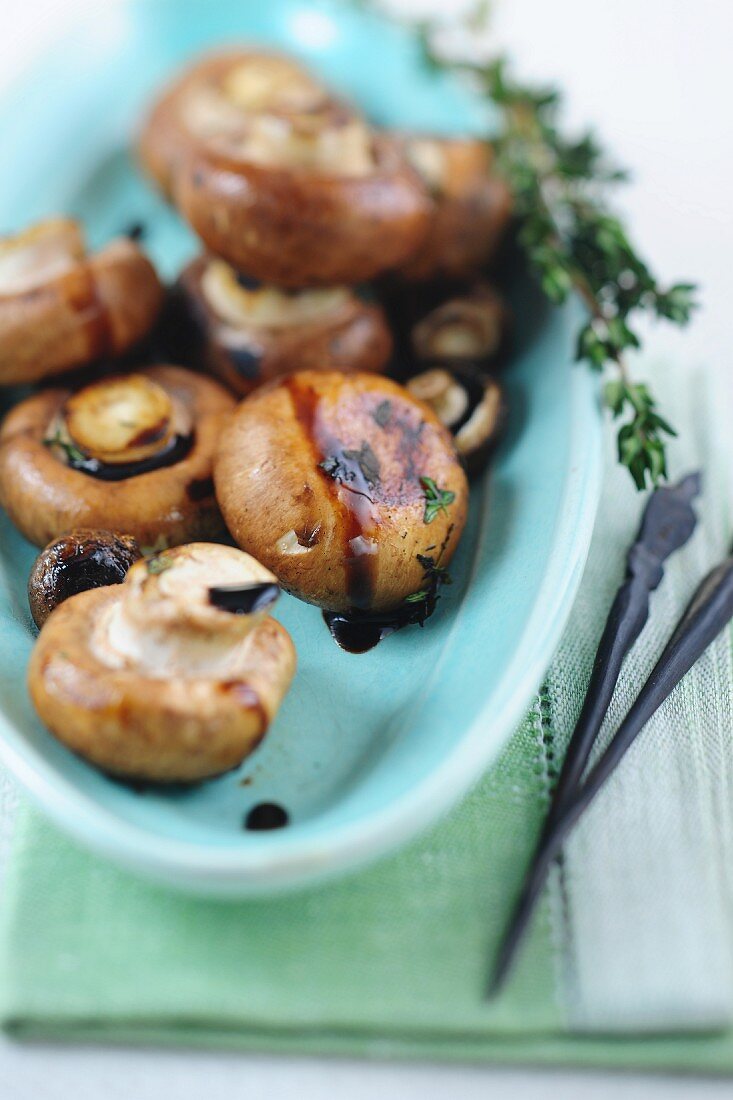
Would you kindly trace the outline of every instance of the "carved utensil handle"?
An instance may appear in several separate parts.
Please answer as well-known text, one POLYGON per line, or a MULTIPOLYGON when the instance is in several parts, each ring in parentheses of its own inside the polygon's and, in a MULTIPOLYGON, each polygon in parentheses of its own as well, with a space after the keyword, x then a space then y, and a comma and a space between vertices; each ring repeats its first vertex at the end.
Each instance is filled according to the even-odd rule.
POLYGON ((553 825, 543 835, 499 951, 489 992, 490 996, 501 987, 552 864, 571 830, 648 721, 713 641, 733 618, 733 554, 709 573, 698 588, 650 676, 613 739, 580 788, 568 797, 558 812, 553 825))

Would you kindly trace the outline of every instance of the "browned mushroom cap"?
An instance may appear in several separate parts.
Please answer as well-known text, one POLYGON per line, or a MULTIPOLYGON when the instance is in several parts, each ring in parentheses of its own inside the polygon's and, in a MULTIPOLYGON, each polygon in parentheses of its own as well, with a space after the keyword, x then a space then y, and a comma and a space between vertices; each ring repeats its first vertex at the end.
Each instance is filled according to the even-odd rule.
POLYGON ((195 144, 214 136, 228 135, 237 136, 253 117, 264 112, 276 116, 296 111, 307 112, 319 109, 329 96, 323 85, 293 59, 276 54, 243 49, 236 49, 204 56, 177 77, 153 106, 143 126, 138 143, 138 152, 142 165, 166 196, 171 198, 177 168, 186 160, 195 144))
POLYGON ((179 283, 200 339, 200 355, 205 366, 216 374, 236 393, 243 396, 263 382, 304 368, 348 371, 381 371, 392 352, 392 339, 383 311, 376 303, 368 302, 348 287, 287 291, 243 279, 224 261, 200 256, 183 271, 179 283))
POLYGON ((128 239, 117 239, 95 255, 87 256, 79 224, 67 218, 44 221, 18 236, 0 241, 0 385, 33 382, 83 365, 101 357, 119 355, 144 337, 153 325, 162 303, 163 290, 153 267, 139 247, 128 239))
POLYGON ((509 311, 501 295, 488 283, 481 282, 474 285, 468 293, 450 299, 431 311, 413 327, 411 340, 414 353, 419 360, 428 361, 450 359, 486 364, 493 362, 503 354, 507 343, 510 324, 509 311))
POLYGON ((433 200, 433 215, 430 230, 421 245, 400 267, 401 274, 409 280, 425 280, 437 277, 462 278, 472 276, 492 258, 509 224, 512 208, 511 194, 507 185, 493 170, 493 151, 486 143, 470 139, 413 137, 405 141, 406 155, 421 177, 433 200))
POLYGON ((120 529, 136 537, 142 546, 172 545, 198 537, 217 537, 223 529, 213 493, 212 474, 213 457, 223 423, 235 402, 216 382, 174 366, 158 365, 132 375, 105 379, 75 391, 50 388, 22 402, 11 411, 0 429, 0 500, 16 525, 30 541, 40 546, 78 527, 120 529))
POLYGON ((430 205, 417 176, 392 138, 370 136, 364 127, 367 163, 358 171, 347 172, 343 166, 325 166, 288 163, 284 153, 281 160, 257 161, 223 143, 202 145, 177 175, 176 201, 188 221, 210 250, 258 279, 287 287, 324 286, 365 281, 398 264, 416 249, 427 229, 430 205))
POLYGON ((29 605, 34 622, 40 628, 54 609, 68 598, 88 589, 122 583, 131 565, 141 557, 140 547, 134 538, 120 533, 103 530, 79 529, 48 544, 38 556, 32 568, 28 584, 29 605))
POLYGON ((355 609, 383 610, 395 607, 424 584, 424 556, 431 552, 446 565, 458 542, 466 518, 468 485, 448 433, 432 410, 390 379, 368 374, 346 375, 333 372, 302 372, 257 391, 241 404, 223 437, 215 465, 217 496, 228 527, 237 542, 271 569, 285 588, 307 601, 338 612, 355 609))
POLYGON ((145 167, 176 204, 209 249, 243 271, 266 282, 293 287, 360 282, 396 264, 416 249, 426 230, 430 206, 419 178, 393 140, 375 137, 360 115, 330 94, 323 85, 290 60, 272 55, 241 51, 203 60, 174 84, 153 109, 140 141, 140 156, 145 167))
POLYGON ((452 363, 419 374, 407 382, 407 389, 413 396, 429 404, 444 425, 451 431, 457 451, 470 475, 476 475, 484 469, 502 434, 506 419, 507 409, 503 388, 494 378, 475 369, 452 363))
POLYGON ((58 739, 98 767, 120 777, 158 782, 192 782, 216 776, 235 767, 260 743, 290 684, 295 670, 295 650, 287 631, 266 613, 241 614, 223 610, 211 600, 212 586, 259 587, 275 578, 252 559, 233 548, 195 543, 133 565, 122 586, 83 592, 62 604, 43 627, 29 665, 29 690, 39 716, 58 739))

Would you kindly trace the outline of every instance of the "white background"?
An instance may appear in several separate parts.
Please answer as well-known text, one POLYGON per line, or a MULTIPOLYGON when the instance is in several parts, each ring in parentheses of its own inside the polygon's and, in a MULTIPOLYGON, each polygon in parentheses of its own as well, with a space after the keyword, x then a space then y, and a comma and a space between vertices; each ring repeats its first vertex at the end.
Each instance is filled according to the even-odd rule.
MULTIPOLYGON (((715 370, 729 396, 732 373, 729 327, 733 309, 733 219, 730 208, 733 191, 733 4, 720 0, 500 0, 495 16, 496 35, 517 59, 521 74, 558 82, 567 90, 570 118, 577 123, 594 122, 618 161, 633 168, 635 180, 619 199, 641 248, 664 279, 691 278, 702 283, 704 306, 692 328, 682 337, 661 328, 650 333, 648 346, 655 354, 673 355, 715 370)), ((270 1095, 301 1100, 346 1095, 350 1100, 458 1096, 463 1100, 501 1097, 622 1098, 731 1097, 732 1083, 618 1075, 510 1071, 454 1067, 383 1065, 201 1053, 23 1047, 0 1040, 0 1100, 162 1100, 225 1099, 270 1095)), ((0 0, 0 90, 28 65, 79 7, 89 8, 91 18, 104 19, 109 0, 0 0)), ((445 13, 452 0, 438 4, 445 13)))

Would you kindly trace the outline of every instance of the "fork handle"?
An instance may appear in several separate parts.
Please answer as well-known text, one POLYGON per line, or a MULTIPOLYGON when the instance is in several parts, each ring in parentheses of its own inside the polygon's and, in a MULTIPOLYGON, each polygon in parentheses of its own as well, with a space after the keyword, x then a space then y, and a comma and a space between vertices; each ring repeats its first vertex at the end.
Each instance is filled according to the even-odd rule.
POLYGON ((700 585, 650 676, 607 749, 589 774, 585 783, 571 803, 571 809, 587 805, 621 759, 643 727, 703 653, 733 617, 733 555, 709 573, 700 585))
POLYGON ((612 605, 594 661, 591 677, 580 715, 568 747, 554 792, 551 806, 543 831, 548 832, 559 815, 569 795, 579 784, 592 748, 610 704, 624 660, 639 636, 648 619, 649 613, 650 581, 647 576, 636 573, 630 576, 619 589, 612 605))

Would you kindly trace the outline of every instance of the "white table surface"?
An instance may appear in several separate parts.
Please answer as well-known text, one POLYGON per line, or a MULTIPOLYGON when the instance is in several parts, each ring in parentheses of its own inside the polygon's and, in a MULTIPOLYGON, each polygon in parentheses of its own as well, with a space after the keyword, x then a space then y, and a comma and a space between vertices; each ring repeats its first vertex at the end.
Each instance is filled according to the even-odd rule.
MULTIPOLYGON (((718 0, 500 0, 494 17, 497 36, 513 53, 523 74, 560 83, 568 92, 570 118, 577 123, 594 122, 619 161, 634 168, 635 182, 618 197, 641 247, 664 279, 694 278, 704 286, 704 308, 683 338, 661 327, 649 336, 649 349, 702 363, 719 372, 730 400, 732 371, 728 322, 733 306, 733 218, 730 214, 733 166, 732 81, 733 4, 718 0)), ((215 1053, 19 1045, 0 1039, 0 1099, 7 1100, 158 1100, 162 1098, 222 1100, 268 1095, 303 1100, 344 1095, 353 1100, 459 1097, 463 1100, 535 1097, 593 1100, 647 1098, 731 1097, 731 1081, 612 1074, 509 1070, 446 1066, 371 1064, 342 1060, 274 1058, 215 1053)), ((114 0, 0 0, 0 90, 29 64, 80 6, 89 6, 92 18, 102 19, 114 0)), ((443 12, 453 0, 441 0, 443 12)))

